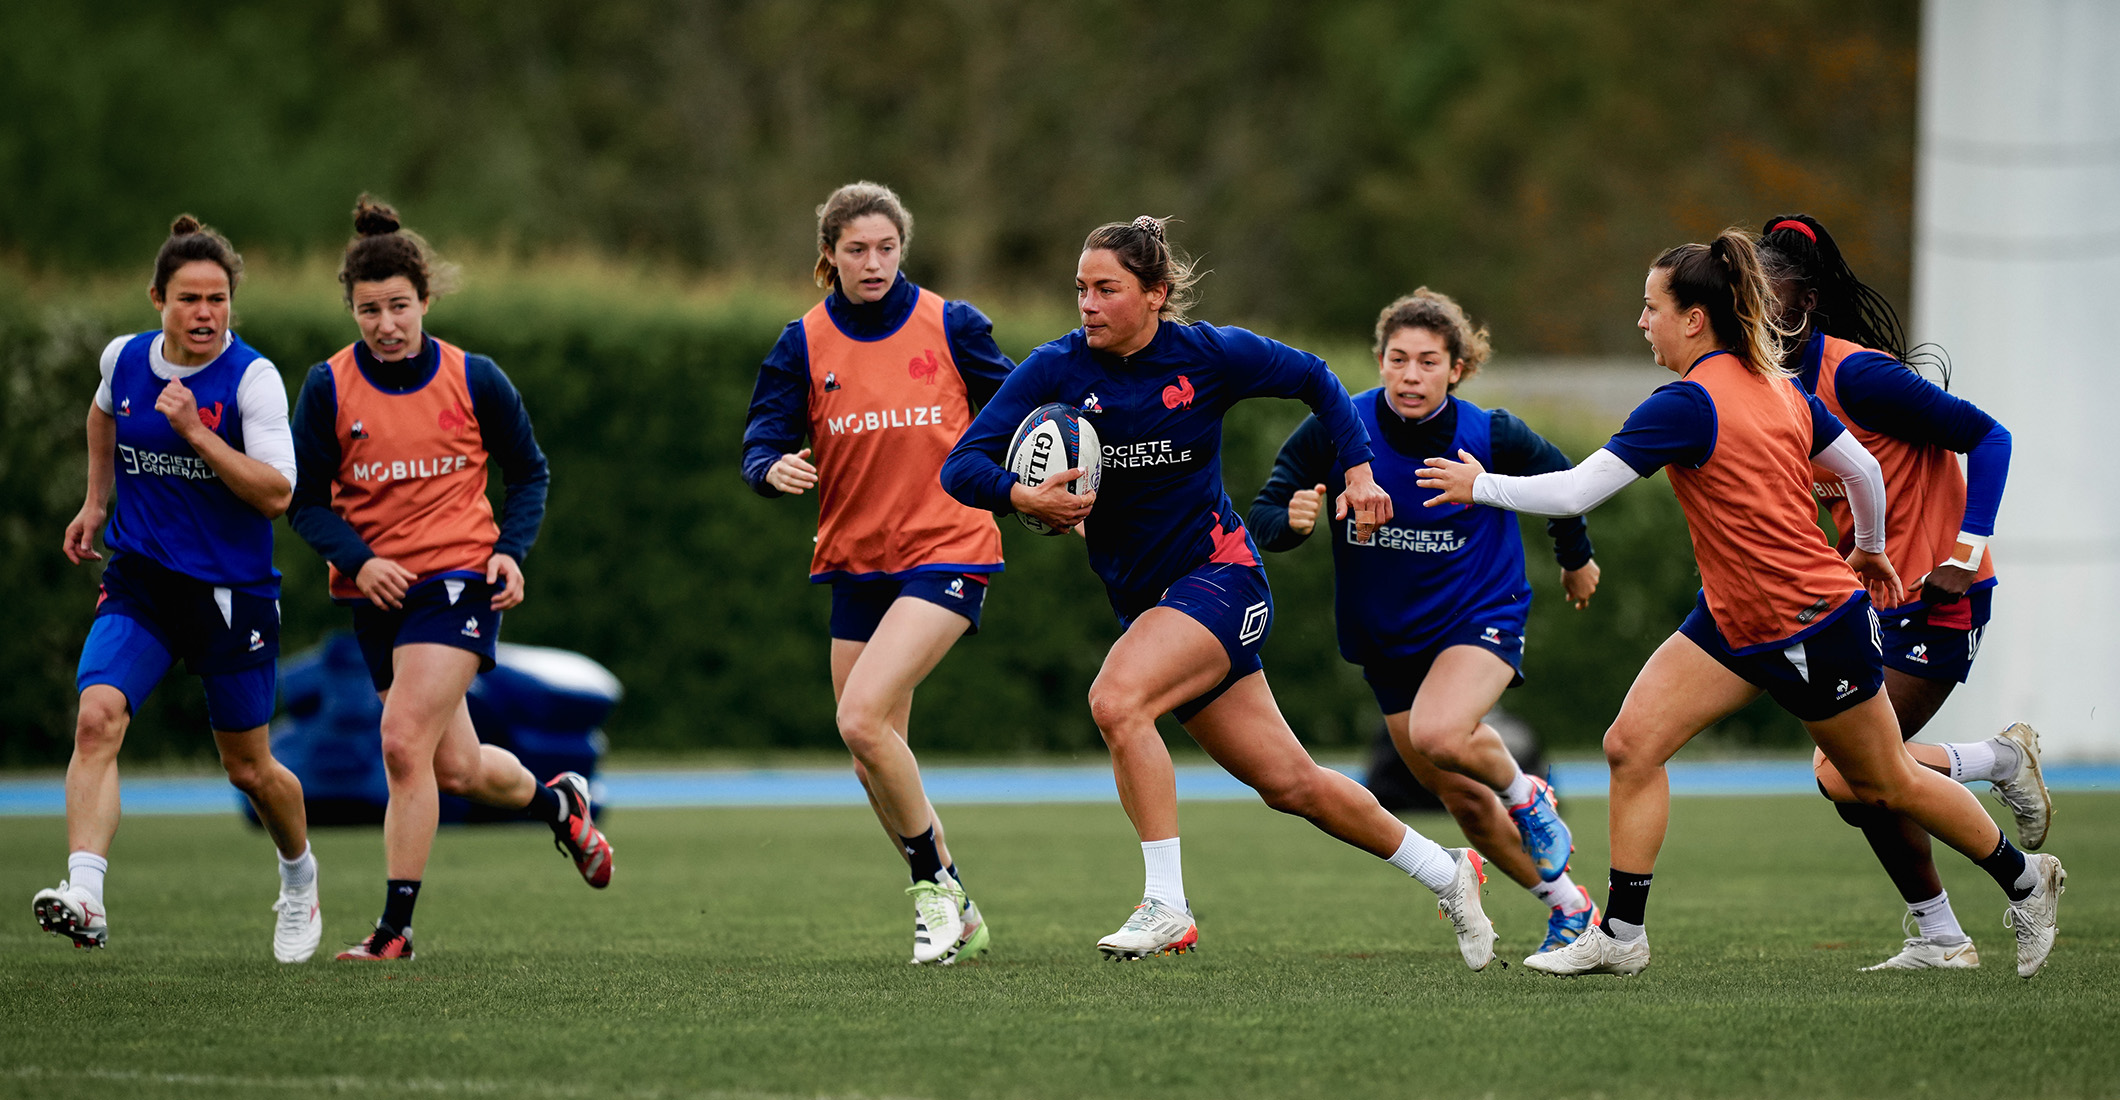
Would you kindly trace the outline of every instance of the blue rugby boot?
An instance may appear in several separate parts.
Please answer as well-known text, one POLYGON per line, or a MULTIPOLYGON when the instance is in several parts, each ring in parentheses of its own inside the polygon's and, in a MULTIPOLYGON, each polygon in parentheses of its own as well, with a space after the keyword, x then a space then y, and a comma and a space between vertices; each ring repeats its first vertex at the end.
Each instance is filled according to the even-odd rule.
POLYGON ((1586 888, 1578 887, 1586 908, 1572 914, 1564 913, 1557 908, 1550 911, 1547 933, 1538 953, 1555 951, 1572 943, 1588 928, 1601 920, 1601 914, 1586 888))
POLYGON ((1508 807, 1508 813, 1519 829, 1524 850, 1533 859, 1536 871, 1542 881, 1555 881, 1566 871, 1573 851, 1572 834, 1558 813, 1557 802, 1548 782, 1536 776, 1529 776, 1533 786, 1532 796, 1524 803, 1508 807))

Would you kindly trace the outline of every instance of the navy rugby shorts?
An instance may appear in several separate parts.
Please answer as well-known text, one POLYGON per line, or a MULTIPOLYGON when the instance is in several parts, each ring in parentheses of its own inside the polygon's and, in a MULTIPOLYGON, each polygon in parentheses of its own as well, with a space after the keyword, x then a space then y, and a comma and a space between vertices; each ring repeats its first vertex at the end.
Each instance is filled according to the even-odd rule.
POLYGON ((1696 605, 1681 626, 1679 631, 1740 677, 1765 691, 1782 707, 1801 721, 1824 721, 1868 700, 1881 689, 1884 665, 1878 617, 1866 593, 1856 593, 1821 628, 1788 646, 1737 654, 1725 644, 1705 604, 1704 594, 1696 597, 1696 605))
POLYGON ((1920 603, 1880 614, 1885 667, 1919 678, 1960 683, 1966 682, 1991 613, 1992 584, 1969 591, 1961 599, 1949 604, 1920 603))
POLYGON ((480 672, 494 669, 502 613, 491 608, 491 599, 500 587, 481 578, 443 576, 423 581, 407 590, 398 609, 381 608, 364 598, 352 603, 355 634, 376 691, 387 691, 394 680, 393 652, 397 647, 413 644, 438 644, 463 649, 480 655, 480 672))
POLYGON ((276 660, 279 649, 279 612, 276 598, 220 587, 168 569, 144 555, 119 553, 112 558, 102 577, 95 617, 77 667, 77 690, 100 684, 121 690, 134 714, 179 657, 204 683, 210 723, 214 729, 229 732, 247 731, 269 723, 276 700, 276 660))
POLYGON ((1113 596, 1114 608, 1123 627, 1128 627, 1150 607, 1171 607, 1205 626, 1223 647, 1231 664, 1227 675, 1207 692, 1173 709, 1173 714, 1182 724, 1199 714, 1239 681, 1264 667, 1258 652, 1270 630, 1273 611, 1271 593, 1264 570, 1255 566, 1209 562, 1175 581, 1152 604, 1132 607, 1113 596))
POLYGON ((839 580, 832 582, 831 638, 861 642, 870 640, 893 602, 904 596, 936 604, 969 620, 967 635, 978 634, 989 578, 987 574, 948 572, 915 573, 901 579, 839 580))
POLYGON ((1493 654, 1508 663, 1515 672, 1508 687, 1523 684, 1522 667, 1524 644, 1520 621, 1482 622, 1476 618, 1454 625, 1431 647, 1406 656, 1382 658, 1363 664, 1363 673, 1383 713, 1389 715, 1409 711, 1434 662, 1444 649, 1460 646, 1471 646, 1493 654))

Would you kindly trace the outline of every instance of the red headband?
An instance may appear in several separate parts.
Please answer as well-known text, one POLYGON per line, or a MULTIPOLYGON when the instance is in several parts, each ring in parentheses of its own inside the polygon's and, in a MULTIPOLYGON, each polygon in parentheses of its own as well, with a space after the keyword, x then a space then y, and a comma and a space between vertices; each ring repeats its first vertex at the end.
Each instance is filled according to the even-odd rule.
POLYGON ((1786 219, 1776 223, 1768 229, 1769 233, 1786 228, 1796 230, 1816 244, 1817 240, 1816 233, 1805 223, 1792 219, 1786 219))

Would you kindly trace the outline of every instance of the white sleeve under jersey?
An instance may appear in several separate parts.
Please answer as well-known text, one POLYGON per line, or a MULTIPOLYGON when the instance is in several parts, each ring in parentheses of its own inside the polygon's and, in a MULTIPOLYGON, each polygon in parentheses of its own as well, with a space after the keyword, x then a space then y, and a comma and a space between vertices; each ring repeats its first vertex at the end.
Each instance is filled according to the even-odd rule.
MULTIPOLYGON (((238 385, 237 402, 243 430, 244 453, 283 474, 291 488, 296 484, 296 467, 289 416, 289 401, 284 384, 271 360, 261 357, 250 363, 238 385)), ((114 414, 111 382, 120 351, 132 337, 120 336, 106 346, 99 361, 101 379, 94 397, 96 407, 107 414, 114 414)), ((181 368, 168 363, 161 355, 159 337, 150 354, 150 366, 159 378, 184 378, 202 368, 181 368)))

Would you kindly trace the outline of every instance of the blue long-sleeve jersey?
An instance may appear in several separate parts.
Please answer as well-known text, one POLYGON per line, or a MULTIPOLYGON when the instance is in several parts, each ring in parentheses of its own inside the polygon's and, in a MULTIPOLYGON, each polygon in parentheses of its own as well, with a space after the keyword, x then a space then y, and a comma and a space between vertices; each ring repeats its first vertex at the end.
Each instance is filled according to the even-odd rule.
POLYGON ((944 490, 969 505, 1005 514, 1014 511, 1009 494, 1018 479, 1001 465, 1013 431, 1030 411, 1052 401, 1074 406, 1094 425, 1103 448, 1103 480, 1086 528, 1089 560, 1118 607, 1153 601, 1167 585, 1212 560, 1259 564, 1258 553, 1223 485, 1220 456, 1222 418, 1236 402, 1253 397, 1293 398, 1306 402, 1329 430, 1343 468, 1371 461, 1370 443, 1343 385, 1320 358, 1238 328, 1164 322, 1146 347, 1124 358, 1092 350, 1079 329, 1034 350, 1006 380, 947 458, 941 473, 944 490))
MULTIPOLYGON (((742 475, 754 491, 767 498, 782 495, 766 482, 766 472, 781 455, 795 452, 812 433, 810 421, 810 362, 802 320, 790 321, 763 362, 750 407, 743 442, 742 475)), ((969 302, 951 300, 944 304, 944 321, 951 356, 975 407, 988 401, 1015 366, 993 341, 991 320, 969 302)), ((878 340, 897 332, 911 316, 920 289, 901 273, 884 297, 873 303, 855 303, 835 289, 826 300, 827 311, 844 334, 856 340, 878 340)))
MULTIPOLYGON (((1945 391, 1888 354, 1866 350, 1847 355, 1834 374, 1834 388, 1843 412, 1863 429, 1919 445, 1938 445, 1966 456, 1966 507, 1960 530, 1991 537, 2004 490, 2012 448, 2012 436, 2002 425, 1976 406, 1945 391)), ((1824 344, 1823 337, 1814 337, 1808 344, 1797 377, 1806 393, 1815 393, 1824 344)))

